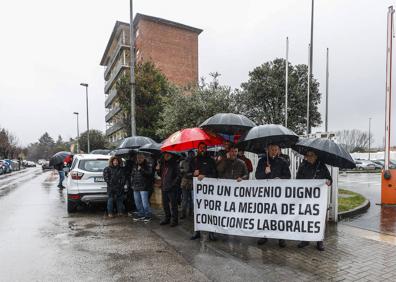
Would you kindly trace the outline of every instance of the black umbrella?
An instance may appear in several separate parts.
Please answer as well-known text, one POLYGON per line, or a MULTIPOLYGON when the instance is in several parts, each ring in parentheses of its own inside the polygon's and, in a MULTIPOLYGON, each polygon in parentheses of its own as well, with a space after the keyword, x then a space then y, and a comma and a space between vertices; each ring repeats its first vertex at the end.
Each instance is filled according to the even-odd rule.
POLYGON ((243 115, 231 113, 219 113, 209 118, 200 125, 201 128, 206 129, 212 131, 216 133, 220 133, 229 135, 242 134, 249 130, 251 128, 255 126, 255 123, 243 115))
POLYGON ((303 139, 293 146, 292 145, 292 149, 303 155, 308 151, 313 151, 318 157, 318 159, 327 164, 335 167, 352 169, 356 167, 355 163, 353 159, 350 154, 346 151, 338 144, 331 140, 327 139, 315 138, 309 139, 303 139))
POLYGON ((69 156, 74 155, 71 152, 61 151, 53 155, 50 159, 49 165, 52 166, 57 165, 63 163, 66 157, 69 156))
POLYGON ((112 150, 104 149, 98 149, 91 151, 90 154, 97 154, 108 155, 111 151, 112 150))
POLYGON ((133 136, 131 137, 125 138, 121 144, 118 148, 132 148, 134 149, 139 148, 144 145, 147 144, 156 143, 154 140, 148 137, 142 136, 133 136))
POLYGON ((261 154, 266 152, 266 147, 270 144, 276 144, 284 148, 290 147, 295 144, 298 140, 298 136, 294 132, 287 128, 281 125, 270 124, 264 125, 256 126, 251 129, 243 136, 241 138, 238 144, 238 147, 242 148, 246 151, 252 152, 257 154, 261 154))
POLYGON ((157 155, 161 154, 161 148, 162 144, 160 143, 149 143, 151 144, 146 144, 140 147, 139 150, 140 151, 146 152, 157 155))
POLYGON ((113 156, 120 156, 134 154, 138 152, 138 150, 137 149, 127 148, 119 148, 114 150, 109 153, 113 156))

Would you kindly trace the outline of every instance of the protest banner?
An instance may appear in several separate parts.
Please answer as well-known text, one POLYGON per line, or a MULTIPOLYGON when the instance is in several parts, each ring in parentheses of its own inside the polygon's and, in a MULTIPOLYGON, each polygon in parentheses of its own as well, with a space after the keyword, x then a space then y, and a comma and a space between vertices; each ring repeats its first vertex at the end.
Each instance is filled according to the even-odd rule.
POLYGON ((232 235, 255 237, 262 237, 282 239, 312 241, 321 241, 324 237, 327 205, 328 187, 323 180, 285 180, 281 179, 261 180, 244 180, 238 183, 236 180, 205 178, 201 181, 194 177, 194 225, 196 231, 207 231, 232 235))

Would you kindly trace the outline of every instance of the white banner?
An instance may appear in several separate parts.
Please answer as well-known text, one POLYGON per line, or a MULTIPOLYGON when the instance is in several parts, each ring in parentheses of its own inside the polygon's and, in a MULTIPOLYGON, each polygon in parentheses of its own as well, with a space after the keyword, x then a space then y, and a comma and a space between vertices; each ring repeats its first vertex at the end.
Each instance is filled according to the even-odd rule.
POLYGON ((238 183, 236 180, 205 178, 201 181, 194 177, 194 220, 195 230, 207 231, 232 235, 311 241, 321 241, 324 237, 327 205, 328 187, 323 180, 284 180, 280 179, 266 180, 244 180, 238 183))

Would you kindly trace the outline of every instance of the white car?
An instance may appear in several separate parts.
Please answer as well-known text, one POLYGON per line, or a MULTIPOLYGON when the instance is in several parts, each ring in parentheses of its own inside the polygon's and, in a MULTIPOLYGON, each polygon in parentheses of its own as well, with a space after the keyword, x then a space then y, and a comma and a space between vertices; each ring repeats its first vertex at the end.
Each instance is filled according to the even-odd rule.
POLYGON ((111 156, 107 155, 89 154, 79 154, 74 156, 73 160, 67 180, 67 211, 70 213, 75 212, 78 206, 98 202, 107 202, 107 185, 103 177, 103 169, 108 166, 108 162, 111 156))
POLYGON ((370 170, 381 169, 382 167, 382 166, 375 163, 371 161, 367 160, 362 160, 360 159, 355 161, 356 167, 357 169, 362 170, 370 170))

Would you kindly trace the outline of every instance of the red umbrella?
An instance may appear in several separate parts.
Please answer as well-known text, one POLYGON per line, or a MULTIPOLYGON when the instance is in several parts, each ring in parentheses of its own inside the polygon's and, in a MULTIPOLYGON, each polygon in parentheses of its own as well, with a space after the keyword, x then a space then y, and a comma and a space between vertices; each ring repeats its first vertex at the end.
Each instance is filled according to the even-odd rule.
POLYGON ((169 151, 180 152, 198 148, 199 143, 204 142, 208 146, 214 146, 223 144, 223 139, 217 135, 213 134, 214 133, 207 132, 200 128, 189 128, 181 130, 174 133, 166 139, 161 147, 161 151, 169 151))

